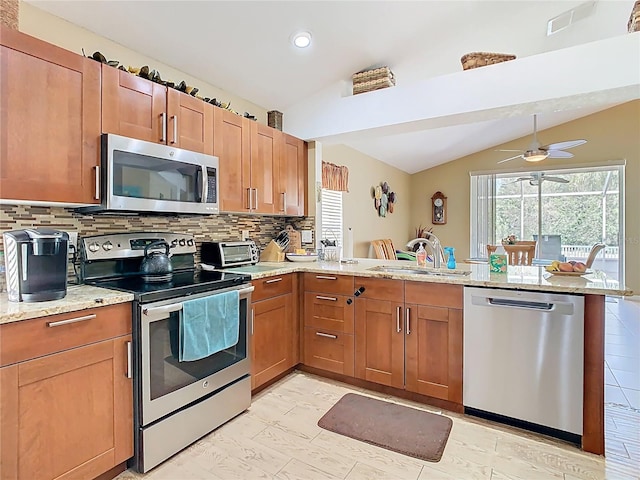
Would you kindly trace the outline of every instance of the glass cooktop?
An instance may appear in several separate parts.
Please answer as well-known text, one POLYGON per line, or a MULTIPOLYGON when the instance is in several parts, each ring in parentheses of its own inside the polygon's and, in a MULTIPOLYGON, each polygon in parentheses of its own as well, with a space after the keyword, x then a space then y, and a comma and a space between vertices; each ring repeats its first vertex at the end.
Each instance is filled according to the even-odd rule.
POLYGON ((136 300, 143 303, 167 299, 226 288, 239 285, 250 281, 250 275, 216 271, 188 271, 184 272, 174 272, 170 280, 157 282, 146 281, 139 275, 125 276, 113 279, 86 281, 90 284, 105 288, 133 293, 136 300))

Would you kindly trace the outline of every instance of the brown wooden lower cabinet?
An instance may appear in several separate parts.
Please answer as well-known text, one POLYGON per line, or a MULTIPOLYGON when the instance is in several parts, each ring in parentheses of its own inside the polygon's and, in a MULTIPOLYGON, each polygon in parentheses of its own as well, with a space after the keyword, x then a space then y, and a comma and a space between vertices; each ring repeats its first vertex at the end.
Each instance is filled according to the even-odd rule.
POLYGON ((133 456, 132 395, 132 380, 127 375, 127 354, 131 336, 127 335, 0 368, 2 447, 1 479, 47 479, 94 478, 133 456))

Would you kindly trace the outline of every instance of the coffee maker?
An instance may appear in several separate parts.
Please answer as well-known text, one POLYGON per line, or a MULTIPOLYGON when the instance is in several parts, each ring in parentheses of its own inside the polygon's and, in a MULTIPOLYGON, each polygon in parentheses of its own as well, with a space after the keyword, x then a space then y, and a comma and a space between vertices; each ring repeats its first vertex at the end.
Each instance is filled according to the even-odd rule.
POLYGON ((69 237, 66 232, 42 228, 7 231, 3 233, 6 271, 6 285, 9 301, 18 302, 34 302, 56 300, 65 297, 67 289, 68 248, 69 237))

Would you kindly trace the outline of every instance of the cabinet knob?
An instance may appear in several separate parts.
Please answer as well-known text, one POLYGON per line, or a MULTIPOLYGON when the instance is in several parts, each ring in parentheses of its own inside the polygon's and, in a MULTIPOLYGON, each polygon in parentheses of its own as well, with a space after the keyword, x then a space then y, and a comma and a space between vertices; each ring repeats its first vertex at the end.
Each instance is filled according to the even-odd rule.
POLYGON ((359 296, 366 290, 365 287, 361 286, 354 292, 354 296, 358 297, 359 296))

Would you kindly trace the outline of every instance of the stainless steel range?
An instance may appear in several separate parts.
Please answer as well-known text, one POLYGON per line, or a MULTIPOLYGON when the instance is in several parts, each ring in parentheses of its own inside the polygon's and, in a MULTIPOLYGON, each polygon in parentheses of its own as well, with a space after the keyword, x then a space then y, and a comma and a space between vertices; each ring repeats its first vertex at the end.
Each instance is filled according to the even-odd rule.
POLYGON ((250 276, 223 272, 197 271, 194 266, 195 242, 192 235, 152 232, 138 232, 86 237, 80 241, 80 259, 81 277, 84 282, 134 294, 133 312, 134 414, 134 467, 140 472, 146 472, 190 444, 248 408, 251 398, 248 315, 251 310, 250 276), (180 361, 182 305, 190 300, 222 294, 238 290, 239 324, 238 341, 235 345, 194 361, 180 361), (141 274, 142 263, 156 248, 161 252, 166 252, 163 241, 169 245, 171 272, 155 279, 141 274))

